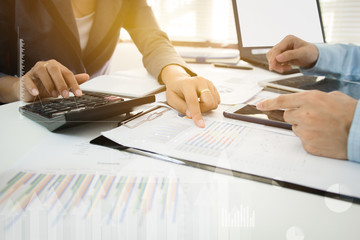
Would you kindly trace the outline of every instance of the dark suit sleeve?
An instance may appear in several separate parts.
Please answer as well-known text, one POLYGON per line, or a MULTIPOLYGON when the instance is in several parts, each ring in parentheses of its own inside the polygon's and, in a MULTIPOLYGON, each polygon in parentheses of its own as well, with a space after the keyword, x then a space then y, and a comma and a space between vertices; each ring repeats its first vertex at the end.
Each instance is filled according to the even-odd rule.
POLYGON ((185 62, 178 54, 171 44, 167 35, 162 31, 160 29, 156 21, 151 8, 147 4, 145 0, 131 0, 128 2, 130 5, 125 18, 124 27, 129 33, 132 39, 143 56, 143 63, 148 72, 159 79, 161 82, 160 73, 164 67, 170 64, 174 64, 182 66, 190 75, 195 76, 196 74, 187 66, 185 62))
POLYGON ((14 15, 15 9, 14 11, 16 1, 10 0, 1 0, 0 3, 0 75, 17 75, 17 35, 14 29, 14 22, 15 20, 14 15))

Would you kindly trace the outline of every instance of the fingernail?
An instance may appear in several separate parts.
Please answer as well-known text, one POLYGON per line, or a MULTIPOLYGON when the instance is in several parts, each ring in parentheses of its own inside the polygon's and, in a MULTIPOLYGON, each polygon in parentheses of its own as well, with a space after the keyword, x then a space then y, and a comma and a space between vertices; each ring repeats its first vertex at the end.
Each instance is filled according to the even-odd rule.
POLYGON ((283 54, 278 54, 280 55, 276 56, 276 59, 281 62, 285 59, 284 58, 283 54))
POLYGON ((201 119, 197 121, 197 125, 202 128, 206 127, 205 126, 205 123, 203 119, 201 119))
POLYGON ((262 102, 260 102, 256 104, 256 108, 260 110, 263 109, 263 105, 262 102))
POLYGON ((64 98, 68 98, 69 96, 69 94, 67 90, 63 90, 65 91, 62 91, 62 95, 64 98))
POLYGON ((191 114, 189 110, 186 110, 186 116, 189 118, 191 118, 191 114))
POLYGON ((78 88, 75 92, 75 94, 77 97, 81 97, 82 95, 82 91, 79 89, 78 88))
POLYGON ((52 95, 54 98, 58 96, 58 92, 55 90, 53 90, 52 93, 52 95))
POLYGON ((33 96, 37 96, 39 93, 37 89, 32 89, 32 92, 33 96))

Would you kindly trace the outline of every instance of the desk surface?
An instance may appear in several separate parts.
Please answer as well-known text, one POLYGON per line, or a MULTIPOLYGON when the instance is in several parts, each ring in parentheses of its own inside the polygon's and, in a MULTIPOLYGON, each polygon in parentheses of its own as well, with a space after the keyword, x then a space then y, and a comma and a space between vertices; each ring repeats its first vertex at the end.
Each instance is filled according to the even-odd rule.
MULTIPOLYGON (((92 123, 66 130, 59 133, 51 133, 41 126, 21 116, 18 111, 19 102, 0 106, 1 125, 0 156, 1 185, 4 186, 5 176, 12 171, 27 171, 36 168, 40 172, 53 171, 74 171, 71 166, 77 166, 77 170, 96 171, 102 173, 114 172, 126 175, 176 176, 182 183, 181 194, 183 195, 178 221, 174 229, 166 225, 167 234, 162 227, 160 219, 143 216, 134 226, 128 223, 125 228, 123 222, 110 226, 96 225, 95 219, 91 224, 82 225, 78 221, 74 226, 65 225, 57 228, 59 239, 80 238, 91 235, 106 239, 125 236, 113 229, 123 228, 127 230, 125 238, 134 239, 135 236, 150 239, 166 238, 174 234, 180 239, 320 239, 359 239, 360 235, 359 227, 357 222, 360 215, 360 205, 332 202, 323 197, 247 180, 178 165, 157 160, 144 158, 134 155, 124 157, 124 153, 110 149, 95 149, 88 142, 101 132, 115 127, 115 122, 92 123), (89 155, 71 152, 67 153, 68 148, 74 151, 100 151, 104 158, 100 162, 97 154, 89 155), (113 231, 110 238, 104 233, 109 230, 113 231), (55 145, 59 152, 49 152, 55 145), (87 234, 86 228, 91 229, 87 234), (84 156, 88 159, 84 163, 84 156), (56 158, 64 158, 62 161, 56 158)), ((32 219, 31 214, 25 218, 19 226, 20 231, 10 230, 4 231, 3 226, 8 222, 7 215, 2 212, 0 219, 0 239, 11 239, 15 236, 22 236, 29 235, 31 239, 41 239, 46 237, 34 228, 41 229, 47 228, 40 224, 39 215, 32 219)), ((51 227, 49 223, 47 230, 49 239, 51 227)))

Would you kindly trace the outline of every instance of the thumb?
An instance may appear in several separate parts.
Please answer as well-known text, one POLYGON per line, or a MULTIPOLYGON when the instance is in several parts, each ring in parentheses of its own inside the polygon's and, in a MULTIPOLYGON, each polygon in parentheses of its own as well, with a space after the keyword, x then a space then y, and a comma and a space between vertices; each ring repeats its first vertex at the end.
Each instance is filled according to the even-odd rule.
POLYGON ((89 80, 90 76, 89 75, 85 73, 80 73, 82 74, 76 74, 75 77, 79 85, 80 84, 81 84, 89 80))

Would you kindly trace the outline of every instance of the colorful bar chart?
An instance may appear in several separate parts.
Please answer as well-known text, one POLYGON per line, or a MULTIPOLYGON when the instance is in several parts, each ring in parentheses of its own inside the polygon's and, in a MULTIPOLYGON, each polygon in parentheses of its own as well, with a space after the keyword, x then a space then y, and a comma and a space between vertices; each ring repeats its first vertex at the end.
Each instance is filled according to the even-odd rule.
POLYGON ((241 134, 245 127, 230 123, 218 121, 213 121, 207 126, 205 130, 193 136, 181 145, 177 147, 177 150, 207 155, 217 157, 221 154, 222 151, 231 146, 231 145, 241 134))
POLYGON ((155 216, 161 216, 160 219, 171 218, 174 223, 177 215, 179 178, 161 177, 148 176, 144 177, 112 175, 90 174, 58 174, 22 172, 18 172, 4 184, 0 190, 0 208, 3 215, 4 212, 11 213, 11 220, 4 228, 8 229, 21 218, 22 215, 32 208, 32 203, 35 198, 42 203, 42 207, 50 217, 51 226, 55 226, 66 214, 75 213, 82 216, 84 221, 91 219, 94 213, 100 211, 103 221, 107 224, 126 222, 126 218, 132 215, 140 215, 145 216, 156 210, 155 216))

